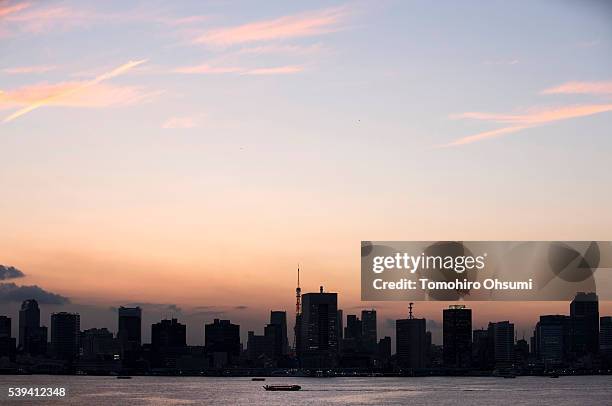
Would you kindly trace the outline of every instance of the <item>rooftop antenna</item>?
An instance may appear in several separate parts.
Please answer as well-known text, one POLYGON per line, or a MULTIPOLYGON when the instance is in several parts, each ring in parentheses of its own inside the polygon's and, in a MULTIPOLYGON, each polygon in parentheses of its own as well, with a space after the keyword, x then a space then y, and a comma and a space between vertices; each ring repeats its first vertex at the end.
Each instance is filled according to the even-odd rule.
POLYGON ((409 305, 409 319, 413 319, 413 307, 414 303, 412 302, 410 302, 409 305))
POLYGON ((295 292, 296 292, 296 307, 295 311, 296 313, 296 324, 294 330, 293 346, 297 354, 298 348, 298 323, 300 322, 301 314, 301 292, 299 276, 300 271, 298 263, 297 270, 297 284, 295 292))
POLYGON ((297 277, 296 298, 296 315, 302 314, 301 313, 301 295, 300 280, 299 276, 300 274, 300 270, 299 265, 298 263, 297 272, 297 277))

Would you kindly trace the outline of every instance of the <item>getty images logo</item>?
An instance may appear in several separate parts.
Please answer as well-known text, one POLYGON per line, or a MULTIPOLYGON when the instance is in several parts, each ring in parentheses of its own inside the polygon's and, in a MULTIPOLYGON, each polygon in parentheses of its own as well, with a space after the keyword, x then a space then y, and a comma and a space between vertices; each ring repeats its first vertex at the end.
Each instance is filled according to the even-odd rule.
POLYGON ((411 255, 407 253, 397 253, 392 256, 377 256, 373 257, 372 268, 373 272, 379 274, 387 270, 406 270, 413 274, 419 270, 426 270, 430 269, 441 270, 453 270, 460 275, 467 270, 482 270, 485 266, 485 259, 488 253, 478 256, 454 256, 426 255, 424 252, 419 255, 411 255))

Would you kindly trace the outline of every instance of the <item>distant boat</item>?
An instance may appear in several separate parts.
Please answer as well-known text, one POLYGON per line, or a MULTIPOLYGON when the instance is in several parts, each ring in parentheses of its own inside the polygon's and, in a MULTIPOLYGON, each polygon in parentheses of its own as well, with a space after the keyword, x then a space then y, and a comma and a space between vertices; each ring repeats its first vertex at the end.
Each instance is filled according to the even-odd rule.
POLYGON ((267 391, 297 391, 301 390, 301 386, 297 385, 266 385, 262 387, 267 391))
POLYGON ((255 377, 250 380, 254 381, 264 381, 267 379, 260 377, 255 377))
POLYGON ((132 379, 132 377, 131 376, 123 375, 119 375, 115 378, 120 379, 132 379))
POLYGON ((559 375, 556 373, 552 373, 548 375, 550 376, 548 377, 553 378, 559 378, 559 375))

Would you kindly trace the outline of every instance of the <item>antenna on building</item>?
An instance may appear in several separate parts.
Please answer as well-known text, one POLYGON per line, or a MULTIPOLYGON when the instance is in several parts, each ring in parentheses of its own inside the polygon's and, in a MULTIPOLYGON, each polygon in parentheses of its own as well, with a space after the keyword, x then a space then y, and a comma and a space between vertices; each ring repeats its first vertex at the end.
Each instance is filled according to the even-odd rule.
POLYGON ((409 319, 413 319, 413 307, 414 303, 412 302, 410 302, 409 305, 409 319))
POLYGON ((296 315, 302 314, 301 313, 301 298, 300 277, 300 270, 299 265, 298 263, 297 272, 297 277, 296 298, 296 315))
POLYGON ((296 302, 295 317, 296 323, 294 327, 294 331, 293 346, 297 355, 299 345, 298 340, 299 330, 300 326, 299 325, 301 317, 301 294, 300 281, 299 276, 300 272, 299 263, 297 269, 297 284, 295 292, 296 292, 296 302))

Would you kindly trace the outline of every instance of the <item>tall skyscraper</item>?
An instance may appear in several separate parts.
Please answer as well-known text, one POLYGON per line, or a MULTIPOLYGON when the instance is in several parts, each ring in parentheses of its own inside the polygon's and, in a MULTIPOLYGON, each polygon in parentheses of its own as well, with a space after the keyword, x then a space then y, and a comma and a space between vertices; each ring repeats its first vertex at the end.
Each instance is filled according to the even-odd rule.
POLYGON ((496 367, 510 367, 514 360, 514 324, 507 321, 493 323, 489 322, 488 329, 489 344, 491 347, 491 354, 496 367))
POLYGON ((361 341, 363 331, 362 322, 356 315, 351 315, 350 313, 347 317, 347 322, 344 333, 344 338, 348 340, 350 339, 357 340, 361 341))
POLYGON ((362 338, 364 349, 372 354, 376 354, 377 344, 377 319, 376 310, 372 309, 373 310, 362 310, 361 314, 362 330, 362 338))
POLYGON ((47 328, 43 326, 40 326, 40 310, 37 301, 33 299, 23 301, 19 314, 19 349, 25 353, 32 355, 42 355, 46 354, 47 348, 47 328))
POLYGON ((391 357, 391 337, 385 336, 379 340, 378 347, 378 356, 381 362, 383 367, 387 365, 391 357))
POLYGON ((331 367, 337 364, 338 344, 337 303, 337 293, 324 293, 322 286, 319 293, 310 293, 302 295, 301 327, 300 325, 301 341, 300 361, 303 367, 331 367))
POLYGON ((9 337, 11 337, 11 318, 10 318, 6 316, 0 316, 0 338, 9 337))
POLYGON ((489 329, 478 329, 473 331, 472 339, 472 363, 473 367, 481 370, 492 369, 494 363, 493 358, 493 354, 491 354, 492 347, 489 343, 489 329))
POLYGON ((151 325, 151 339, 152 363, 154 367, 171 368, 175 368, 177 359, 183 354, 186 347, 186 326, 180 323, 175 319, 168 320, 164 319, 157 323, 151 325))
POLYGON ((542 315, 536 325, 534 336, 534 342, 535 346, 534 351, 537 357, 544 363, 545 367, 555 367, 563 365, 566 362, 569 349, 570 337, 570 317, 563 315, 542 315))
POLYGON ((265 367, 272 366, 274 355, 274 346, 276 339, 276 333, 279 331, 278 326, 274 325, 268 324, 269 329, 264 329, 264 336, 257 335, 252 331, 248 331, 247 344, 247 358, 257 367, 265 367))
POLYGON ((139 351, 141 344, 141 335, 142 311, 140 307, 134 307, 132 308, 123 306, 118 308, 118 331, 117 336, 121 349, 122 357, 125 357, 126 353, 133 353, 139 351))
POLYGON ((412 313, 412 306, 411 308, 409 318, 396 320, 396 352, 398 365, 403 368, 424 368, 426 365, 426 356, 428 352, 426 334, 426 319, 413 318, 412 313))
POLYGON ((16 340, 11 335, 11 318, 4 316, 0 316, 0 357, 9 357, 10 361, 15 361, 15 352, 16 340))
POLYGON ((270 324, 273 325, 279 326, 280 330, 280 343, 277 343, 277 347, 274 352, 283 356, 288 354, 289 350, 289 346, 287 332, 287 315, 285 311, 271 311, 270 318, 270 324))
POLYGON ((342 308, 337 311, 337 319, 338 333, 338 337, 339 343, 344 337, 344 327, 343 312, 342 308))
POLYGON ((443 309, 443 362, 446 367, 459 368, 467 368, 471 366, 471 357, 472 315, 471 310, 462 305, 452 305, 447 309, 443 309))
POLYGON ((228 320, 224 320, 214 319, 213 324, 205 324, 205 348, 207 353, 214 356, 215 353, 220 354, 225 354, 221 356, 226 358, 226 362, 231 363, 238 359, 240 355, 240 329, 239 325, 233 324, 228 320))
POLYGON ((86 360, 94 360, 113 359, 114 355, 119 355, 118 346, 111 332, 105 328, 91 328, 81 332, 80 337, 80 343, 82 358, 86 360))
POLYGON ((186 325, 179 323, 177 319, 173 319, 169 320, 165 319, 152 325, 151 332, 151 346, 153 351, 165 351, 171 349, 185 348, 186 344, 186 325))
POLYGON ((595 293, 590 293, 578 292, 574 299, 570 305, 571 331, 571 351, 574 356, 579 357, 587 354, 596 355, 599 348, 599 317, 598 298, 595 293))
POLYGON ((603 356, 603 357, 609 361, 612 361, 612 316, 600 317, 600 342, 599 340, 600 348, 600 352, 603 356))
POLYGON ((60 312, 51 315, 51 344, 54 356, 59 359, 70 361, 74 361, 78 356, 79 350, 80 318, 79 314, 60 312))

